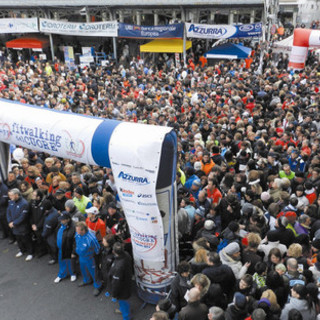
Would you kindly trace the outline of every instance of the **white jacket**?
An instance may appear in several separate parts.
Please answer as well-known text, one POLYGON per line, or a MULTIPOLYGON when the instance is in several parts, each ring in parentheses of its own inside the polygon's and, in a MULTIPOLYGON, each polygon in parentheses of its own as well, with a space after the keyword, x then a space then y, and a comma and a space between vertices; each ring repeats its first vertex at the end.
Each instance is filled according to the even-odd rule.
POLYGON ((237 261, 233 259, 227 254, 225 253, 225 249, 222 249, 219 253, 219 254, 222 264, 228 265, 232 270, 234 274, 236 279, 241 279, 242 276, 246 274, 248 268, 244 265, 243 265, 241 261, 237 261))
POLYGON ((268 256, 271 249, 276 248, 278 248, 283 256, 287 251, 287 247, 279 242, 280 241, 276 241, 274 242, 268 241, 268 243, 266 244, 260 244, 258 247, 258 251, 264 252, 265 256, 264 259, 265 263, 268 259, 268 256))

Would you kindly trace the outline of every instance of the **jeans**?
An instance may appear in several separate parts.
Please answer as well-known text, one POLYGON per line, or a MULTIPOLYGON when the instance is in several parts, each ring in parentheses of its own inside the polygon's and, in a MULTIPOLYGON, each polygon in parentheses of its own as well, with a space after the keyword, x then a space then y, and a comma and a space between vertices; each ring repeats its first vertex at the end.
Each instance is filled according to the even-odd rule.
POLYGON ((122 314, 123 320, 130 320, 130 305, 128 301, 129 300, 118 300, 119 304, 119 307, 122 314))

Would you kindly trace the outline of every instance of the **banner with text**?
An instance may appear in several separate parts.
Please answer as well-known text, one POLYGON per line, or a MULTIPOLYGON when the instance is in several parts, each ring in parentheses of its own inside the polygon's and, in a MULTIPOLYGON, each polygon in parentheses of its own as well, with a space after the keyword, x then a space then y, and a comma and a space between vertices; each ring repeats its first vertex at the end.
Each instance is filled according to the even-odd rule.
POLYGON ((47 109, 26 106, 8 101, 0 100, 0 140, 7 143, 24 147, 33 150, 37 150, 61 157, 66 158, 74 159, 78 161, 90 164, 96 164, 92 156, 91 150, 92 138, 96 129, 103 120, 86 117, 76 117, 71 113, 66 112, 62 113, 58 112, 53 112, 47 109))
POLYGON ((44 19, 40 19, 40 31, 46 33, 60 34, 67 35, 84 36, 107 37, 117 37, 118 33, 118 26, 117 21, 98 22, 86 23, 79 23, 69 22, 54 20, 44 19))
POLYGON ((118 34, 119 37, 130 38, 138 38, 153 39, 157 38, 164 39, 170 39, 183 38, 183 30, 184 26, 182 23, 178 24, 151 26, 133 25, 129 24, 119 23, 119 27, 118 34))
POLYGON ((0 33, 2 34, 9 33, 7 34, 14 33, 37 33, 39 32, 38 27, 38 19, 36 18, 3 18, 5 19, 0 19, 0 33))
POLYGON ((156 185, 162 144, 166 133, 170 132, 171 128, 154 127, 152 131, 146 126, 137 126, 131 123, 122 123, 115 128, 110 141, 109 148, 110 161, 119 197, 130 229, 134 255, 136 259, 144 259, 146 266, 149 261, 159 261, 159 263, 164 262, 164 234, 162 220, 157 201, 156 194, 156 185))
POLYGON ((212 25, 202 24, 186 23, 187 37, 193 38, 214 39, 240 38, 257 37, 262 37, 262 23, 257 23, 241 25, 212 25))

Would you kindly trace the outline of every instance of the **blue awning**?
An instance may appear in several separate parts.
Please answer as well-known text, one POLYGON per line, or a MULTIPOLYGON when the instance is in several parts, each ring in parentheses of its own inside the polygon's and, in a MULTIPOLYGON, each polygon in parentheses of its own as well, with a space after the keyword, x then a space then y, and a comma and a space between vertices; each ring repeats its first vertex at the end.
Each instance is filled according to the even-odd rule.
POLYGON ((226 43, 218 46, 205 53, 205 57, 208 59, 243 59, 247 58, 251 53, 252 49, 239 44, 226 43))

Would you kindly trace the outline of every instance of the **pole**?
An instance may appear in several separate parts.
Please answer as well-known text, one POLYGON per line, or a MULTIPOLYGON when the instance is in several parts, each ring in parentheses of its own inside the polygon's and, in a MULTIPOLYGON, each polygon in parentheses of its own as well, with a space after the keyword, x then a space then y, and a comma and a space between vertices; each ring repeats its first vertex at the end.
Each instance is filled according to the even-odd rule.
POLYGON ((187 64, 186 51, 186 35, 185 24, 184 22, 183 35, 183 54, 184 68, 187 64))
MULTIPOLYGON (((54 47, 53 38, 51 33, 49 33, 50 48, 51 54, 51 58, 53 62, 54 60, 54 56, 55 58, 54 51, 54 47)), ((48 19, 50 19, 49 13, 46 10, 45 15, 45 17, 48 19)))
MULTIPOLYGON (((117 46, 116 37, 113 37, 113 51, 114 59, 117 65, 117 46)), ((115 21, 115 15, 113 11, 111 13, 112 20, 115 21)))

